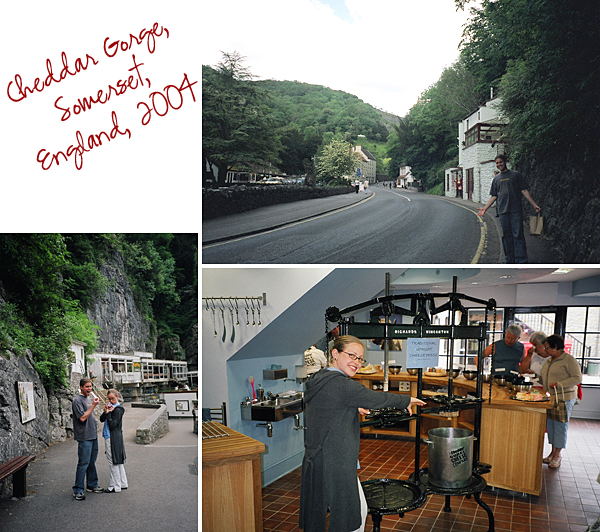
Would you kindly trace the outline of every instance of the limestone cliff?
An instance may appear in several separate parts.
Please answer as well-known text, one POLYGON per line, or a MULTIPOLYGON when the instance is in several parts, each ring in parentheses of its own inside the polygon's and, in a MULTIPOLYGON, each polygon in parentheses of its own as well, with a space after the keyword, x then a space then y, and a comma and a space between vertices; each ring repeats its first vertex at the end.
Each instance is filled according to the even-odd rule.
POLYGON ((156 337, 151 337, 150 323, 139 311, 136 306, 125 271, 122 254, 116 250, 110 258, 100 268, 100 272, 109 282, 108 288, 104 294, 94 299, 87 313, 89 319, 101 329, 97 332, 98 342, 97 352, 120 354, 131 350, 156 352, 156 337))

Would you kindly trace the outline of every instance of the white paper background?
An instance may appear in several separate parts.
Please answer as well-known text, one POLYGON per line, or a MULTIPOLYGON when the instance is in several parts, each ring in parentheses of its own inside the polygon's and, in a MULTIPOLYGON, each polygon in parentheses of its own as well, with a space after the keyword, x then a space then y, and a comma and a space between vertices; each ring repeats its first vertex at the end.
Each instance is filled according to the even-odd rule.
POLYGON ((93 230, 194 231, 200 228, 201 151, 201 67, 198 55, 201 26, 199 1, 114 1, 100 2, 60 1, 37 1, 3 3, 0 12, 3 23, 0 116, 2 130, 0 180, 0 230, 38 231, 93 230), (130 128, 131 138, 121 136, 84 154, 82 170, 76 170, 73 157, 44 172, 36 159, 40 148, 56 153, 77 144, 76 131, 81 131, 83 138, 112 129, 111 111, 117 112, 120 129, 130 128), (136 57, 142 76, 151 80, 152 87, 139 87, 120 96, 112 95, 109 102, 61 122, 62 112, 54 108, 54 101, 62 95, 61 106, 96 94, 130 75, 128 69, 133 67, 132 52, 136 57), (46 79, 46 60, 50 59, 57 79, 62 68, 61 52, 66 52, 70 69, 74 72, 76 59, 89 55, 98 61, 97 65, 49 86, 16 104, 7 97, 7 86, 18 73, 26 86, 33 86, 35 78, 46 79), (180 110, 170 110, 164 118, 154 115, 147 127, 140 124, 144 110, 135 108, 140 101, 150 102, 148 94, 171 84, 180 86, 185 71, 193 85, 196 102, 192 100, 190 91, 184 91, 184 102, 180 110), (104 54, 104 39, 129 41, 129 34, 138 35, 143 28, 150 29, 155 21, 170 31, 157 39, 154 53, 150 54, 145 43, 110 58, 104 54))

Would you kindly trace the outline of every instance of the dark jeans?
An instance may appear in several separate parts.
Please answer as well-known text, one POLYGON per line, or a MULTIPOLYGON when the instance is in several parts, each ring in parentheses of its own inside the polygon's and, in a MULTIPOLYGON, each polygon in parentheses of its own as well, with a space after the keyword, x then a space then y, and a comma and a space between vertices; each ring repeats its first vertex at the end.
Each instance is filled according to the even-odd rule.
POLYGON ((98 486, 98 477, 95 464, 98 453, 98 440, 78 441, 78 461, 76 473, 76 480, 73 489, 74 493, 83 492, 86 486, 85 481, 87 475, 87 487, 93 488, 98 486))
POLYGON ((499 214, 500 221, 503 232, 502 242, 505 256, 505 263, 509 264, 520 263, 527 263, 528 259, 523 227, 523 216, 521 212, 512 212, 504 214, 499 214))

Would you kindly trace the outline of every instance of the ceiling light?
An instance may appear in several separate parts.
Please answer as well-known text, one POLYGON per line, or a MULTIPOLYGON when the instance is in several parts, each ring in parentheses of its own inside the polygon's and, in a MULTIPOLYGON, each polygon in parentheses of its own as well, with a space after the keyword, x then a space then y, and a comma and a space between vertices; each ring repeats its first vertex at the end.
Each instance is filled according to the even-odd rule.
POLYGON ((559 268, 552 272, 552 274, 565 274, 569 273, 574 270, 573 269, 565 268, 559 268))

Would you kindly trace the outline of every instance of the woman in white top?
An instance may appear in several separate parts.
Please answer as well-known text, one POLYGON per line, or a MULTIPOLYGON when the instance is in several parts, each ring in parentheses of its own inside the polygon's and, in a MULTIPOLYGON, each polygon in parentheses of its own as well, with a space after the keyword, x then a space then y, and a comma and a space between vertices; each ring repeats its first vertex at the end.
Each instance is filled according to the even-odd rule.
POLYGON ((541 373, 541 370, 545 363, 549 360, 549 356, 544 347, 544 342, 546 341, 547 337, 544 332, 539 331, 532 333, 529 340, 532 345, 528 350, 526 355, 520 363, 520 370, 521 374, 530 373, 535 373, 538 377, 541 373))

